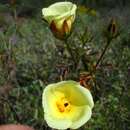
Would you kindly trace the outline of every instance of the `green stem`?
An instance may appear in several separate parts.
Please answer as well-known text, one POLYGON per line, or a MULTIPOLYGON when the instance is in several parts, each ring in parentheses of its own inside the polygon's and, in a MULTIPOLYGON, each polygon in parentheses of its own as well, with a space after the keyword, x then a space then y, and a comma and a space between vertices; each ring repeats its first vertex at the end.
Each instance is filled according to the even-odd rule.
POLYGON ((68 42, 68 41, 67 37, 64 41, 65 44, 69 53, 70 53, 71 57, 73 60, 75 66, 75 68, 77 64, 77 60, 76 60, 72 50, 68 42))
POLYGON ((112 40, 113 39, 108 38, 107 41, 106 45, 105 46, 101 55, 96 63, 95 67, 94 68, 90 73, 92 76, 96 71, 98 66, 102 60, 104 55, 105 55, 106 52, 112 40))
POLYGON ((108 39, 105 47, 102 53, 97 62, 95 66, 95 71, 102 60, 104 55, 105 55, 105 53, 107 50, 111 42, 111 39, 108 39))
POLYGON ((87 60, 84 54, 81 58, 81 60, 83 64, 85 70, 88 71, 88 64, 86 62, 87 60))

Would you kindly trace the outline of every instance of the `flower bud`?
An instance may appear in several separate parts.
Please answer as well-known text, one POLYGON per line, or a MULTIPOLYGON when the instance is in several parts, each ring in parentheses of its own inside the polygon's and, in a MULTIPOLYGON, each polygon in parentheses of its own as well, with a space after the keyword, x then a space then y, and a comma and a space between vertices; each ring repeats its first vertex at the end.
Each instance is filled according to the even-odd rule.
POLYGON ((69 36, 70 32, 71 34, 72 25, 75 19, 75 17, 77 6, 74 4, 70 2, 58 2, 52 5, 47 8, 43 8, 42 10, 43 18, 49 23, 50 27, 51 30, 55 37, 62 40, 69 36))
POLYGON ((117 33, 117 23, 115 19, 111 19, 111 20, 107 28, 107 30, 109 37, 113 38, 116 37, 117 33))

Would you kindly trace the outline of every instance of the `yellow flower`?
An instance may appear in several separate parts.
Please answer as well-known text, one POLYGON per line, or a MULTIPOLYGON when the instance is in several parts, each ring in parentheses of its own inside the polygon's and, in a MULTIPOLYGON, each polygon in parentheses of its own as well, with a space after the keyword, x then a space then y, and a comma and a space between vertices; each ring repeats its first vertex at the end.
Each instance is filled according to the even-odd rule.
POLYGON ((92 96, 89 90, 81 86, 80 85, 78 82, 72 81, 61 81, 61 82, 53 84, 48 85, 44 90, 42 100, 42 102, 44 110, 44 117, 46 121, 49 126, 55 129, 66 129, 70 128, 72 129, 76 129, 80 127, 86 123, 91 117, 92 111, 94 104, 92 96))
POLYGON ((64 39, 70 34, 73 22, 74 22, 76 13, 77 6, 74 4, 70 2, 58 2, 52 5, 47 8, 43 8, 42 11, 43 18, 49 23, 51 30, 55 36, 56 37, 60 39, 64 39))

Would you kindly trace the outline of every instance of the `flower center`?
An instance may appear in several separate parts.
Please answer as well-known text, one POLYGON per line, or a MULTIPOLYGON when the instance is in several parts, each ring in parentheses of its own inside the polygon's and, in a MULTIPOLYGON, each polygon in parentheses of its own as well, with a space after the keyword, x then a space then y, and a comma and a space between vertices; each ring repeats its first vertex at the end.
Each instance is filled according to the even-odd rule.
POLYGON ((62 98, 56 102, 56 105, 60 113, 69 112, 71 108, 70 107, 70 103, 66 98, 62 98))
POLYGON ((64 105, 66 108, 69 104, 68 103, 64 103, 64 105))

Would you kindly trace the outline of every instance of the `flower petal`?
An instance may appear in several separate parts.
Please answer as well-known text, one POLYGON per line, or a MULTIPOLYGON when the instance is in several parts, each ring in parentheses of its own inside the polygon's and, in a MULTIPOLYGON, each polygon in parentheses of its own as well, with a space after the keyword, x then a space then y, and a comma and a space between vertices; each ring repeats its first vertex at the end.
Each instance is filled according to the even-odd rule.
POLYGON ((47 122, 47 124, 51 127, 55 129, 66 129, 70 128, 70 127, 72 123, 72 121, 70 120, 62 119, 58 119, 54 118, 50 115, 45 113, 44 117, 47 122))
POLYGON ((81 89, 82 93, 84 93, 84 94, 86 98, 87 99, 83 99, 86 100, 87 104, 91 107, 89 108, 93 108, 94 106, 94 102, 91 94, 89 90, 88 89, 83 87, 79 84, 80 88, 80 91, 81 89))
POLYGON ((80 127, 86 123, 91 117, 92 113, 91 108, 89 106, 85 106, 83 109, 83 110, 80 116, 79 115, 79 120, 78 118, 74 120, 76 121, 73 121, 73 122, 70 128, 72 129, 76 129, 80 127))
POLYGON ((71 81, 63 81, 56 84, 55 89, 58 91, 62 91, 60 92, 66 93, 66 94, 70 99, 73 105, 89 105, 91 109, 92 107, 93 109, 94 104, 92 96, 89 90, 81 86, 78 82, 73 81, 69 80, 71 81))
POLYGON ((50 24, 52 20, 56 20, 60 21, 59 20, 63 22, 65 18, 72 16, 76 17, 75 16, 75 15, 77 7, 76 5, 70 2, 58 2, 52 5, 47 8, 43 8, 42 10, 43 18, 48 21, 49 25, 50 24))
POLYGON ((49 100, 52 99, 53 99, 53 94, 51 94, 52 90, 52 87, 56 84, 50 84, 52 85, 48 85, 44 90, 42 97, 42 103, 44 110, 45 113, 50 113, 51 109, 49 106, 49 100))

